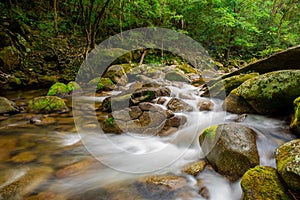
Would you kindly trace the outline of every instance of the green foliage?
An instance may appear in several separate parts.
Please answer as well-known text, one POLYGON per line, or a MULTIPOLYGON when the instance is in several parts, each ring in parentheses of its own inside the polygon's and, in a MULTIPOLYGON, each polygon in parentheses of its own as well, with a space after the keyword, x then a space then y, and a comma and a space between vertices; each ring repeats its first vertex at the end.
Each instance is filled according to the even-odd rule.
POLYGON ((105 120, 105 124, 108 126, 111 126, 112 127, 114 123, 114 118, 113 117, 109 117, 105 120))

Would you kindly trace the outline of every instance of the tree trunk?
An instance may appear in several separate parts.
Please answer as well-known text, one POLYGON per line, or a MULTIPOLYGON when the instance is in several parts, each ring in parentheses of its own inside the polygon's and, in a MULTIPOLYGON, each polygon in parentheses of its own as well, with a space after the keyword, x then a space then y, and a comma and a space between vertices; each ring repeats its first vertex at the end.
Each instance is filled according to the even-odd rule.
POLYGON ((54 15, 54 29, 56 37, 58 33, 58 22, 56 21, 58 21, 57 6, 57 0, 53 0, 54 15))

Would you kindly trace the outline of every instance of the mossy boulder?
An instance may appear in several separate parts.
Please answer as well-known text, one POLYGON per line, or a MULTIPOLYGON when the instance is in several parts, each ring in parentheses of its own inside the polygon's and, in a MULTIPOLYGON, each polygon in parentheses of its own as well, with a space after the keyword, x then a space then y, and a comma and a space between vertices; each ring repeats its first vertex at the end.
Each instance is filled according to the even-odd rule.
POLYGON ((264 74, 250 79, 246 81, 238 87, 235 91, 237 95, 245 100, 257 113, 262 114, 283 114, 292 112, 294 99, 300 96, 300 89, 299 91, 300 83, 300 70, 282 70, 264 74))
POLYGON ((68 95, 68 91, 69 93, 67 85, 63 83, 58 82, 56 83, 50 87, 49 92, 48 90, 47 96, 56 96, 63 97, 67 95, 68 95))
POLYGON ((256 143, 256 133, 251 129, 247 127, 237 124, 222 124, 220 125, 216 125, 209 127, 203 131, 199 138, 200 145, 203 152, 206 156, 206 158, 216 171, 228 178, 229 180, 234 181, 238 180, 247 170, 259 164, 259 157, 257 148, 256 143))
POLYGON ((300 192, 300 139, 296 139, 284 144, 278 148, 277 148, 275 152, 276 156, 276 165, 279 173, 283 179, 290 189, 294 190, 296 192, 300 192))
POLYGON ((298 97, 298 98, 294 100, 294 114, 291 122, 290 127, 293 133, 294 132, 296 134, 300 134, 300 97, 298 97))
POLYGON ((226 78, 223 80, 221 80, 214 84, 206 90, 202 96, 208 96, 216 98, 225 98, 231 91, 239 86, 247 80, 257 76, 260 75, 257 73, 252 73, 248 74, 243 74, 230 77, 226 78))
POLYGON ((80 85, 74 81, 70 81, 67 85, 67 89, 69 93, 78 92, 80 92, 82 90, 80 85))
POLYGON ((17 105, 12 101, 11 101, 4 97, 0 97, 0 114, 11 113, 18 113, 19 111, 19 109, 17 105))
POLYGON ((241 181, 241 185, 243 193, 243 199, 246 200, 280 200, 278 199, 285 200, 291 200, 293 199, 289 193, 289 192, 282 181, 282 179, 274 168, 266 166, 257 166, 249 170, 244 174, 241 181))
POLYGON ((37 97, 29 101, 28 107, 28 111, 32 113, 40 113, 45 114, 43 113, 61 112, 65 112, 69 110, 64 101, 64 100, 58 97, 54 96, 44 96, 40 97, 37 97))

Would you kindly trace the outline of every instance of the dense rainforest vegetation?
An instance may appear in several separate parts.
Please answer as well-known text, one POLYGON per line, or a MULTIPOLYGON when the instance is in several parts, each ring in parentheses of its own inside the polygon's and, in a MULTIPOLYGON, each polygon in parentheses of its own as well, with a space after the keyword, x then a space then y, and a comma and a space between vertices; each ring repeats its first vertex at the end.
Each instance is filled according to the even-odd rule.
MULTIPOLYGON (((138 27, 163 27, 179 31, 191 37, 203 45, 217 62, 222 63, 225 67, 232 66, 236 67, 255 58, 261 58, 277 51, 300 43, 300 2, 296 0, 174 0, 73 0, 66 1, 57 0, 7 0, 0 3, 1 20, 0 29, 2 40, 0 47, 1 51, 1 58, 2 72, 8 73, 18 69, 32 73, 47 74, 48 69, 61 71, 61 69, 70 71, 74 74, 87 53, 99 43, 110 36, 138 27), (5 57, 11 54, 9 62, 5 57), (18 59, 11 59, 17 55, 18 59), (4 48, 10 45, 10 49, 4 48)), ((66 79, 74 79, 72 75, 66 79)))

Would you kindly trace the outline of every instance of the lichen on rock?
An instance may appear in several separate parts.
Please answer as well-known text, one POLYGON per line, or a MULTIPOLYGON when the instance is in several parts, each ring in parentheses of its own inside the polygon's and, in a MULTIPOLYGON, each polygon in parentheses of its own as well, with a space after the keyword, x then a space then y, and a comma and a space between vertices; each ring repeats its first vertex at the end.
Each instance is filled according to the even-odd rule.
POLYGON ((286 143, 276 149, 275 153, 276 155, 276 165, 279 173, 288 186, 293 190, 299 192, 300 190, 300 139, 296 139, 286 143))

